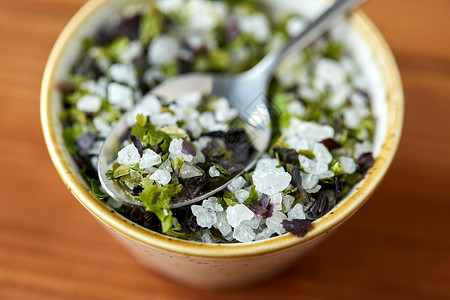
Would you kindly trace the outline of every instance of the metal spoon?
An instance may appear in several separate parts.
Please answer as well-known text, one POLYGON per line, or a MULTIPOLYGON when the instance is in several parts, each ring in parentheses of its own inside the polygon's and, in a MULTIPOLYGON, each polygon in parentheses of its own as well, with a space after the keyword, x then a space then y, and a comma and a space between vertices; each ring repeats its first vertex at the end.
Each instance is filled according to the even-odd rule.
MULTIPOLYGON (((290 40, 281 48, 267 55, 256 65, 251 69, 236 76, 194 73, 173 78, 165 81, 150 92, 166 99, 173 100, 186 93, 196 91, 217 96, 223 96, 227 98, 232 106, 239 111, 239 117, 245 121, 245 129, 257 153, 251 157, 243 171, 235 174, 233 178, 252 168, 258 159, 267 149, 270 141, 271 133, 270 114, 265 95, 274 69, 284 57, 293 51, 307 46, 317 39, 334 25, 335 21, 355 8, 366 0, 338 0, 315 20, 309 24, 303 32, 290 40)), ((120 148, 122 138, 130 127, 128 121, 134 109, 121 117, 112 129, 105 141, 99 156, 98 169, 99 178, 105 191, 116 200, 126 205, 137 207, 143 207, 143 203, 133 197, 114 181, 106 178, 106 172, 110 170, 120 148)), ((211 196, 227 186, 227 182, 210 191, 192 199, 174 199, 171 203, 171 208, 177 208, 195 203, 211 196)))

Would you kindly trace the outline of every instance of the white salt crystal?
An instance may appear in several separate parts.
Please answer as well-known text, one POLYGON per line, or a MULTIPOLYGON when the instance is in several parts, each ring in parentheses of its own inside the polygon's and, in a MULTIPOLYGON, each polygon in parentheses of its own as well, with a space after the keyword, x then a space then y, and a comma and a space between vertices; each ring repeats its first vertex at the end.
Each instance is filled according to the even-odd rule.
POLYGON ((206 161, 205 158, 204 154, 200 151, 197 150, 196 152, 196 156, 194 156, 191 162, 193 164, 200 163, 204 163, 206 161))
POLYGON ((156 65, 165 65, 174 62, 178 55, 179 50, 179 46, 178 41, 169 35, 163 34, 153 39, 149 47, 148 52, 148 59, 149 63, 156 65))
POLYGON ((330 96, 330 97, 328 101, 329 106, 334 109, 338 109, 341 105, 345 103, 345 102, 349 97, 352 91, 350 87, 348 86, 344 86, 337 88, 330 96))
POLYGON ((235 191, 235 196, 236 200, 240 203, 243 203, 249 196, 250 192, 244 189, 240 189, 240 190, 235 191))
POLYGON ((136 58, 140 56, 143 51, 143 47, 141 42, 138 40, 134 40, 129 43, 129 45, 124 50, 119 53, 118 57, 119 61, 125 64, 129 64, 133 62, 136 58))
POLYGON ((161 12, 168 13, 177 10, 182 9, 185 4, 185 0, 157 0, 156 3, 156 5, 161 12))
POLYGON ((290 135, 305 139, 312 140, 319 142, 327 138, 332 138, 334 135, 334 130, 332 126, 326 125, 321 125, 314 122, 303 121, 296 118, 292 118, 289 126, 286 131, 286 135, 290 135))
MULTIPOLYGON (((217 219, 216 223, 213 226, 219 230, 224 237, 228 235, 233 232, 232 231, 232 229, 229 223, 228 222, 226 215, 226 211, 218 211, 216 215, 217 219)), ((232 238, 232 234, 231 235, 230 238, 231 239, 232 238)))
POLYGON ((233 206, 228 207, 226 211, 227 215, 227 219, 230 225, 234 228, 236 228, 242 221, 246 220, 250 220, 254 215, 254 213, 246 206, 242 204, 238 204, 233 206))
POLYGON ((148 168, 156 165, 160 163, 161 163, 161 158, 157 153, 150 149, 146 149, 143 151, 143 155, 141 159, 140 158, 139 167, 142 168, 148 168))
POLYGON ((285 208, 285 211, 287 211, 291 210, 292 204, 294 203, 295 199, 296 198, 290 195, 285 195, 283 199, 283 203, 285 208))
POLYGON ((254 240, 256 235, 252 228, 247 225, 243 223, 241 223, 235 228, 233 233, 233 237, 240 242, 244 243, 246 242, 250 242, 254 240))
POLYGON ((170 126, 175 125, 177 122, 177 118, 172 114, 168 112, 166 112, 162 113, 153 115, 150 116, 151 123, 157 126, 157 127, 170 126))
POLYGON ((146 70, 143 76, 143 79, 147 84, 152 85, 153 85, 164 80, 165 79, 165 75, 161 70, 152 68, 150 68, 146 70))
POLYGON ((238 116, 238 112, 236 108, 231 107, 229 101, 225 98, 223 97, 216 100, 215 105, 214 115, 217 121, 220 122, 227 122, 237 117, 238 116))
POLYGON ((316 168, 316 162, 303 155, 299 155, 298 157, 300 164, 305 172, 310 173, 314 173, 316 168))
POLYGON ((108 101, 112 104, 119 108, 122 108, 128 110, 132 108, 134 100, 133 99, 133 90, 129 87, 115 82, 111 82, 113 83, 108 84, 107 91, 108 97, 108 101))
POLYGON ((162 163, 159 167, 158 169, 160 170, 164 170, 170 172, 172 172, 173 171, 171 166, 171 162, 170 159, 168 159, 162 163))
POLYGON ((318 175, 319 175, 324 173, 328 171, 328 164, 322 161, 318 161, 316 164, 316 167, 314 172, 312 173, 318 175))
POLYGON ((351 128, 356 128, 359 126, 361 119, 361 118, 357 110, 352 108, 348 109, 347 109, 343 112, 344 116, 344 120, 347 126, 351 128))
POLYGON ((104 77, 100 77, 97 81, 93 80, 89 80, 85 81, 81 84, 81 88, 84 89, 88 90, 90 94, 98 95, 99 96, 103 98, 106 98, 107 94, 106 93, 108 83, 108 79, 104 77))
POLYGON ((113 80, 117 82, 126 84, 130 86, 135 87, 137 84, 137 77, 135 68, 131 65, 117 64, 112 64, 109 70, 109 73, 112 79, 113 80))
POLYGON ((310 101, 315 102, 318 100, 318 93, 313 89, 306 85, 300 85, 297 92, 299 94, 300 98, 305 99, 310 101))
POLYGON ((76 106, 78 110, 90 113, 95 113, 99 111, 101 107, 102 103, 102 98, 96 95, 92 95, 88 94, 89 95, 82 96, 77 102, 76 106))
POLYGON ((355 172, 357 167, 357 166, 353 158, 342 156, 338 159, 342 167, 344 173, 351 174, 355 172))
POLYGON ((146 94, 142 99, 140 103, 136 106, 136 114, 141 114, 145 116, 150 116, 159 114, 161 109, 161 104, 159 100, 155 95, 151 94, 146 94))
POLYGON ((209 233, 205 232, 202 236, 202 242, 205 243, 213 243, 211 236, 209 233))
POLYGON ((321 143, 315 143, 312 150, 315 156, 315 159, 318 161, 325 162, 323 163, 329 164, 332 160, 333 158, 331 154, 327 148, 326 147, 326 146, 321 143))
POLYGON ((202 93, 199 91, 194 91, 186 93, 185 93, 181 95, 181 96, 177 98, 177 104, 182 107, 187 108, 191 107, 196 108, 199 104, 202 98, 202 93))
POLYGON ((296 100, 290 103, 289 103, 287 108, 290 114, 298 116, 303 116, 305 112, 305 106, 299 101, 296 100))
POLYGON ((215 166, 211 166, 208 171, 209 175, 214 178, 215 177, 219 177, 220 175, 220 173, 215 166))
POLYGON ((337 62, 331 59, 324 58, 317 60, 315 67, 315 77, 314 84, 317 89, 323 92, 327 87, 331 87, 333 90, 341 86, 345 85, 347 74, 344 68, 337 62))
POLYGON ((204 206, 196 205, 191 205, 191 210, 194 216, 196 216, 198 226, 204 227, 211 228, 212 225, 217 222, 217 220, 216 213, 212 210, 202 207, 204 206))
POLYGON ((186 162, 191 162, 193 158, 193 156, 189 154, 187 155, 181 152, 182 151, 182 147, 183 139, 179 138, 180 139, 172 139, 172 140, 169 146, 169 150, 170 156, 172 159, 176 159, 176 158, 181 156, 184 160, 186 162))
POLYGON ((202 171, 200 169, 193 165, 189 163, 185 162, 186 163, 183 163, 180 169, 180 177, 185 179, 190 178, 197 177, 202 175, 202 171))
POLYGON ((184 124, 183 128, 185 131, 189 131, 191 136, 194 138, 192 139, 198 139, 200 136, 202 132, 202 129, 200 124, 199 123, 196 118, 187 118, 186 121, 185 126, 184 124))
POLYGON ((133 165, 139 162, 140 158, 140 155, 138 149, 133 145, 135 144, 129 144, 118 152, 118 156, 117 160, 119 164, 133 165))
POLYGON ((238 190, 242 189, 246 182, 246 180, 241 176, 238 177, 231 180, 227 187, 229 191, 230 191, 233 193, 237 191, 238 190))
POLYGON ((304 173, 305 172, 301 172, 302 184, 303 188, 308 189, 310 189, 314 187, 318 184, 319 179, 318 179, 317 175, 304 173))
POLYGON ((228 126, 226 124, 217 122, 212 112, 204 112, 199 115, 198 120, 203 128, 208 131, 226 131, 228 130, 228 126))
POLYGON ((155 181, 158 185, 163 186, 169 183, 171 179, 171 173, 165 170, 157 169, 149 178, 155 181))
POLYGON ((297 219, 306 219, 306 217, 303 208, 302 204, 298 203, 288 212, 288 217, 290 220, 297 219))
POLYGON ((318 179, 323 179, 333 177, 335 175, 332 171, 328 170, 322 173, 317 174, 318 179))
POLYGON ((256 235, 255 240, 259 241, 260 240, 264 240, 269 238, 276 232, 270 228, 264 228, 262 231, 257 234, 256 235))
POLYGON ((321 187, 321 185, 317 185, 312 188, 310 189, 305 189, 307 192, 311 194, 316 193, 319 191, 320 191, 321 187))
POLYGON ((218 199, 215 197, 210 197, 207 199, 203 200, 202 206, 205 208, 212 210, 216 212, 218 212, 223 211, 223 207, 218 203, 218 199))
POLYGON ((238 26, 241 32, 248 34, 254 37, 258 42, 262 42, 266 41, 270 34, 270 27, 267 18, 261 13, 255 13, 251 15, 243 15, 238 18, 238 26))
POLYGON ((112 127, 111 126, 107 120, 105 120, 104 115, 100 115, 93 118, 93 124, 99 133, 100 136, 102 137, 106 137, 109 133, 112 127))
POLYGON ((271 202, 273 205, 273 209, 276 210, 282 210, 282 206, 283 194, 282 192, 280 192, 273 194, 271 197, 271 202))
POLYGON ((259 220, 255 215, 249 220, 245 220, 240 224, 244 224, 255 230, 259 228, 261 222, 260 218, 259 220))
MULTIPOLYGON (((255 169, 255 171, 270 172, 274 169, 278 169, 277 168, 279 165, 279 163, 277 159, 268 157, 265 157, 258 160, 255 169)), ((282 168, 279 168, 279 170, 284 171, 282 168)))
POLYGON ((286 215, 283 213, 279 211, 274 211, 272 216, 266 219, 266 223, 267 227, 275 232, 280 235, 284 233, 285 231, 281 223, 282 223, 283 220, 287 219, 286 215))
POLYGON ((274 174, 266 173, 262 171, 255 171, 252 177, 254 185, 256 190, 262 193, 269 195, 269 196, 284 190, 289 184, 291 180, 291 176, 288 172, 284 172, 282 168, 278 168, 282 170, 282 173, 274 174))
POLYGON ((208 32, 213 30, 221 21, 221 17, 219 13, 214 8, 209 1, 191 0, 184 6, 184 11, 187 17, 187 26, 194 31, 204 31, 208 32))
POLYGON ((286 31, 290 37, 295 37, 298 35, 303 31, 307 24, 306 20, 302 18, 296 16, 288 19, 285 26, 286 26, 286 31))

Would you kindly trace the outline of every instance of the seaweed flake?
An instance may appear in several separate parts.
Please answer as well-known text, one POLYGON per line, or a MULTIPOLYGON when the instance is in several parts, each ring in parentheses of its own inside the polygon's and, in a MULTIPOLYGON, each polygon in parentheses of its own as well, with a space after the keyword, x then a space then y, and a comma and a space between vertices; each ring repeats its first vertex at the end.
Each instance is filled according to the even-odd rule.
POLYGON ((321 217, 327 213, 329 209, 329 201, 328 196, 324 193, 322 193, 318 198, 305 212, 308 218, 311 219, 316 219, 321 217))
POLYGON ((134 145, 137 149, 140 155, 141 158, 143 155, 143 146, 139 138, 140 137, 138 137, 134 135, 130 135, 130 138, 134 145))
POLYGON ((311 221, 304 219, 293 219, 292 221, 290 220, 283 220, 282 223, 283 228, 288 232, 298 237, 304 237, 313 227, 311 221))
POLYGON ((321 143, 329 150, 338 149, 342 147, 342 144, 335 140, 336 139, 331 138, 327 138, 321 141, 321 143))
POLYGON ((361 154, 358 159, 357 166, 359 172, 364 175, 373 164, 374 162, 374 158, 372 152, 365 152, 361 154))
POLYGON ((269 196, 265 195, 263 195, 259 201, 252 203, 249 207, 251 211, 255 214, 256 218, 261 219, 266 219, 272 216, 273 212, 273 204, 269 201, 271 200, 269 196))
POLYGON ((81 155, 88 155, 94 144, 97 137, 97 134, 93 133, 86 133, 77 139, 76 144, 76 145, 78 149, 78 153, 81 155))
POLYGON ((181 152, 186 155, 190 155, 194 157, 196 156, 196 151, 192 143, 187 142, 187 137, 185 137, 182 142, 182 147, 181 152))

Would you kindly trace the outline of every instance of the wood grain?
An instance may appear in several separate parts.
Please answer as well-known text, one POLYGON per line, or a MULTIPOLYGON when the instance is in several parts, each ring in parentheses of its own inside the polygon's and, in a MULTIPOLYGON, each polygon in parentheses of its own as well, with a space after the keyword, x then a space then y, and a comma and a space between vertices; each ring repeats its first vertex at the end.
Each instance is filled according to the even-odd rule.
POLYGON ((450 1, 446 0, 379 0, 368 3, 364 9, 385 36, 398 62, 404 86, 406 110, 403 136, 397 156, 388 174, 371 200, 356 214, 309 256, 278 277, 256 286, 234 291, 215 292, 196 290, 168 281, 137 263, 74 199, 59 178, 50 161, 42 136, 39 120, 39 94, 41 77, 50 49, 66 22, 85 1, 81 0, 0 0, 0 184, 1 188, 0 225, 0 299, 208 299, 213 297, 217 299, 362 299, 450 299, 450 228, 448 215, 450 211, 449 183, 450 155, 450 1))

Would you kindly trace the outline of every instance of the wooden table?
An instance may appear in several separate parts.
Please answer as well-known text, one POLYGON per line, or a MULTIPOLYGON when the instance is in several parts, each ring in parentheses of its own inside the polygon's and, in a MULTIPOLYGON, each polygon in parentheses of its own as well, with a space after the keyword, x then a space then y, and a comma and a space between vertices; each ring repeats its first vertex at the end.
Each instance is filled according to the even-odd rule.
POLYGON ((265 299, 334 298, 351 299, 420 298, 427 299, 450 298, 450 97, 450 0, 373 0, 363 8, 386 37, 397 59, 403 79, 406 102, 406 114, 403 136, 397 156, 388 174, 372 199, 334 234, 304 260, 299 262, 281 276, 256 286, 241 290, 218 292, 195 290, 169 281, 142 267, 104 230, 72 196, 59 178, 49 159, 42 136, 39 117, 39 95, 41 76, 52 45, 65 24, 85 0, 0 0, 0 183, 1 189, 0 222, 0 299, 211 299, 265 299))

